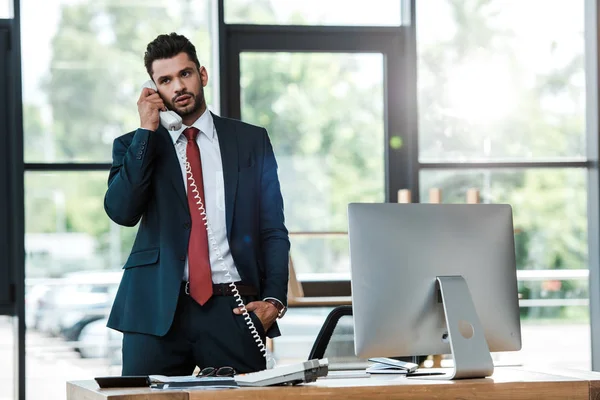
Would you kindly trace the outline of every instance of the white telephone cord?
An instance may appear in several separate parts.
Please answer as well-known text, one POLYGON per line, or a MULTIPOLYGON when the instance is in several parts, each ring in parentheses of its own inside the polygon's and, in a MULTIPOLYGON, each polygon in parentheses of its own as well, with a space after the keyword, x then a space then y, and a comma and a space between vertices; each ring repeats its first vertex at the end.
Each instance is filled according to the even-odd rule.
POLYGON ((214 236, 213 231, 207 217, 206 211, 196 183, 191 170, 191 165, 187 160, 187 156, 178 152, 183 161, 185 166, 186 178, 189 182, 189 185, 194 195, 198 209, 201 215, 207 231, 207 235, 217 258, 228 281, 237 305, 241 309, 245 322, 249 329, 251 334, 263 356, 266 360, 267 369, 272 369, 275 365, 275 361, 271 354, 267 349, 250 316, 248 311, 228 269, 226 268, 224 259, 214 236))

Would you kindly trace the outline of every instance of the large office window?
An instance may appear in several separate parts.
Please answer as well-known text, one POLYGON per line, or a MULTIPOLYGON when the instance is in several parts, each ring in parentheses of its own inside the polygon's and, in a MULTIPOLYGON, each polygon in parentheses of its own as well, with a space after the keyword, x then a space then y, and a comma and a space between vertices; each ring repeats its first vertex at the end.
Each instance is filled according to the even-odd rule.
POLYGON ((265 126, 270 133, 277 159, 286 212, 286 226, 291 233, 292 255, 297 272, 305 279, 308 275, 321 276, 325 274, 342 273, 347 277, 349 270, 347 236, 347 204, 351 202, 381 202, 385 201, 384 158, 384 94, 383 83, 384 59, 382 54, 312 53, 253 53, 240 54, 241 119, 265 126))
MULTIPOLYGON (((410 182, 403 188, 416 190, 421 202, 427 202, 429 189, 441 189, 444 203, 465 202, 468 188, 479 189, 482 203, 508 203, 513 206, 524 348, 520 353, 498 355, 500 361, 525 363, 552 362, 558 358, 542 348, 564 335, 574 339, 565 342, 564 354, 575 368, 590 368, 588 268, 587 183, 585 104, 584 34, 583 1, 486 1, 416 0, 417 91, 418 115, 414 132, 400 132, 405 141, 399 141, 378 122, 386 118, 385 110, 392 115, 402 110, 381 104, 381 91, 411 93, 407 87, 387 86, 382 76, 408 72, 383 68, 377 54, 350 56, 341 50, 337 53, 286 52, 275 37, 265 40, 278 51, 261 53, 254 50, 239 53, 241 118, 268 127, 280 165, 287 220, 291 232, 293 261, 301 280, 320 280, 321 294, 327 295, 327 280, 348 279, 347 243, 344 206, 351 201, 383 201, 386 188, 399 181, 410 182), (411 186, 411 172, 393 165, 394 158, 383 154, 416 141, 419 151, 409 155, 419 184, 411 186)), ((294 32, 318 33, 317 25, 362 25, 351 18, 352 11, 328 14, 327 7, 312 9, 276 1, 248 2, 230 0, 225 2, 226 23, 295 25, 294 32), (244 9, 230 10, 233 3, 246 5, 244 9)), ((407 17, 400 8, 372 25, 401 26, 407 17)), ((382 2, 375 2, 364 18, 386 9, 382 2)))
POLYGON ((205 91, 209 108, 218 111, 212 104, 218 87, 218 72, 213 69, 213 1, 165 1, 140 2, 69 0, 44 1, 25 0, 21 2, 23 91, 25 159, 25 246, 26 254, 27 392, 28 398, 49 398, 58 400, 66 398, 64 381, 120 373, 120 335, 106 328, 106 317, 113 300, 124 260, 130 251, 137 228, 122 228, 111 222, 104 212, 103 205, 114 138, 137 128, 139 124, 136 102, 143 82, 148 79, 143 62, 146 44, 162 33, 178 32, 187 35, 195 45, 200 61, 209 71, 209 85, 205 91))
POLYGON ((590 359, 588 293, 587 206, 584 41, 584 1, 540 0, 516 1, 464 1, 430 0, 417 2, 417 19, 420 191, 424 200, 430 188, 441 188, 444 202, 464 202, 467 188, 480 189, 482 202, 510 203, 513 207, 524 344, 520 355, 511 355, 523 362, 539 362, 563 359, 578 368, 591 368, 590 359), (564 345, 564 358, 555 349, 550 353, 542 349, 558 341, 564 345))

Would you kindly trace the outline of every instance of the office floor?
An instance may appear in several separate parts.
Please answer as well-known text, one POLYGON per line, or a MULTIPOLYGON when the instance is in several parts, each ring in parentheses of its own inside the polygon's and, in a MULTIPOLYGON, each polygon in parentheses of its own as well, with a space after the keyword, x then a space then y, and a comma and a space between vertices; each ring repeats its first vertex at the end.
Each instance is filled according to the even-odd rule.
MULTIPOLYGON (((57 400, 66 399, 65 388, 65 381, 90 379, 95 376, 119 374, 118 367, 110 367, 104 359, 83 359, 64 342, 60 339, 47 337, 32 331, 27 334, 27 390, 29 399, 43 398, 57 400)), ((547 325, 524 324, 522 328, 523 344, 522 352, 494 354, 494 359, 503 364, 521 364, 535 366, 571 368, 589 370, 591 365, 590 348, 590 332, 588 324, 574 325, 567 324, 547 325)), ((0 318, 0 400, 12 400, 13 374, 13 329, 9 320, 0 318)))

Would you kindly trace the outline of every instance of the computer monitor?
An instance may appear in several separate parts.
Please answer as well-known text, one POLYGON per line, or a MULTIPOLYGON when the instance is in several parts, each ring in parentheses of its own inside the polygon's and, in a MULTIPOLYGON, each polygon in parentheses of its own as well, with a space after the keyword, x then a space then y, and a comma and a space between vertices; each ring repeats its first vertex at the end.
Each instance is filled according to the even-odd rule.
POLYGON ((394 357, 439 354, 453 354, 454 370, 442 378, 472 378, 490 376, 494 370, 490 351, 515 351, 521 349, 521 337, 516 270, 512 209, 509 205, 493 204, 439 204, 353 203, 348 205, 351 281, 356 355, 362 358, 377 357, 394 357))

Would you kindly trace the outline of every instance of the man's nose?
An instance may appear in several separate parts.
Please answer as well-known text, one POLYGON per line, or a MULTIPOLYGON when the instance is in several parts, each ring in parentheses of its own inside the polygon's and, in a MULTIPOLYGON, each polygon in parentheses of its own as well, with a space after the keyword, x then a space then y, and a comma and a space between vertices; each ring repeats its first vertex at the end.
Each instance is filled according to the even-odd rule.
POLYGON ((174 80, 174 90, 177 92, 181 92, 186 90, 184 89, 186 89, 183 81, 179 78, 178 78, 174 80))

